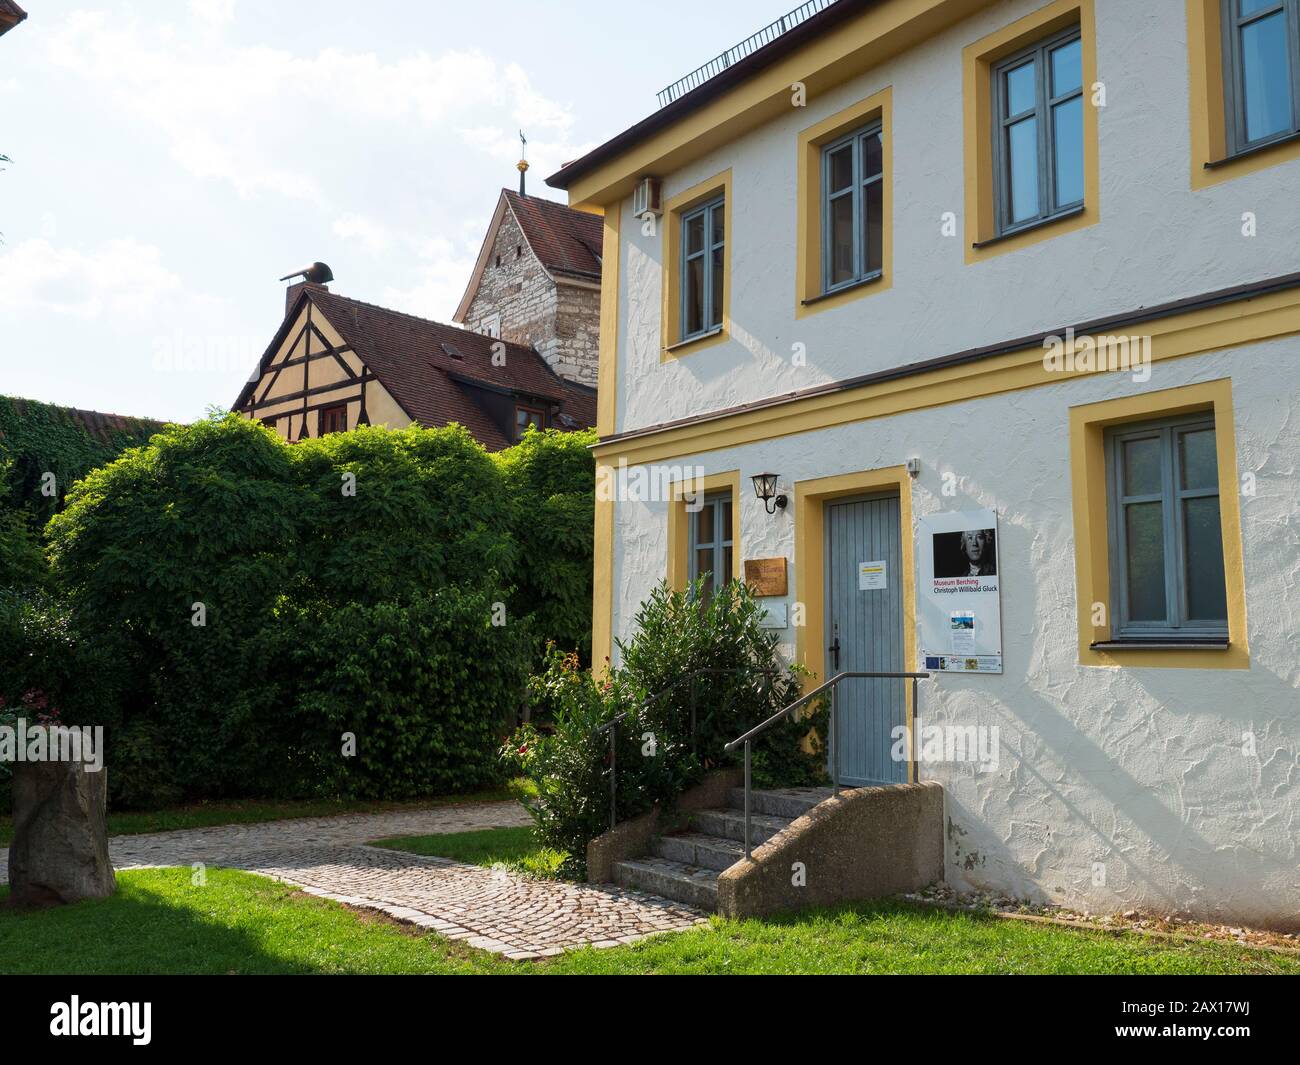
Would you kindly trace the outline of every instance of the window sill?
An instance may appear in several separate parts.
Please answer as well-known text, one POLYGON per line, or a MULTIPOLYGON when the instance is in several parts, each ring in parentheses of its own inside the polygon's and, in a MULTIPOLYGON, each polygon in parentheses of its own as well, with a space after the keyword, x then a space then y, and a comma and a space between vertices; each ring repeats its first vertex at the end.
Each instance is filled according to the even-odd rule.
POLYGON ((884 277, 883 271, 877 271, 874 273, 852 282, 801 301, 801 305, 806 307, 820 303, 880 282, 884 277))
POLYGON ((1167 638, 1129 638, 1116 640, 1094 642, 1090 646, 1090 650, 1103 652, 1130 651, 1227 651, 1232 647, 1228 638, 1179 639, 1167 638))
POLYGON ((1204 165, 1205 170, 1212 170, 1227 166, 1239 160, 1254 156, 1282 146, 1300 143, 1300 129, 1295 132, 1257 145, 1249 147, 1228 155, 1220 159, 1208 161, 1204 165))
POLYGON ((1081 204, 1077 206, 1032 223, 1003 233, 985 240, 972 243, 972 249, 978 250, 1009 241, 1028 233, 1034 232, 1064 221, 1076 218, 1084 214, 1087 208, 1087 204, 1081 204))
POLYGON ((667 346, 664 350, 665 354, 674 355, 708 341, 715 340, 724 336, 726 331, 720 326, 713 329, 667 346))

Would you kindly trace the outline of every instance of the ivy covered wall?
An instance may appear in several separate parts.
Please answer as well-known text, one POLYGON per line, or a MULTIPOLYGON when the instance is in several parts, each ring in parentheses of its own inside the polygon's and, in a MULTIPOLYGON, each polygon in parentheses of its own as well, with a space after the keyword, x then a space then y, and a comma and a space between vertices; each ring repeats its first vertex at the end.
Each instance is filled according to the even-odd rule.
POLYGON ((67 408, 14 397, 0 396, 0 588, 14 586, 25 587, 42 582, 43 570, 40 534, 47 521, 63 507, 66 494, 76 480, 118 457, 126 449, 144 444, 165 426, 162 422, 67 408))

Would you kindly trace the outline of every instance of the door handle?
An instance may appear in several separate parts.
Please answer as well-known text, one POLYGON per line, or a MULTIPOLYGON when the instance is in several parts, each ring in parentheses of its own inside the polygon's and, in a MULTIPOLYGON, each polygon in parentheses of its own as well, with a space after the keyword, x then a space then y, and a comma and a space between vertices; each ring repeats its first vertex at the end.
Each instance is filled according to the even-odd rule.
POLYGON ((833 655, 833 667, 838 674, 840 665, 839 659, 841 645, 837 632, 833 642, 827 650, 833 655))

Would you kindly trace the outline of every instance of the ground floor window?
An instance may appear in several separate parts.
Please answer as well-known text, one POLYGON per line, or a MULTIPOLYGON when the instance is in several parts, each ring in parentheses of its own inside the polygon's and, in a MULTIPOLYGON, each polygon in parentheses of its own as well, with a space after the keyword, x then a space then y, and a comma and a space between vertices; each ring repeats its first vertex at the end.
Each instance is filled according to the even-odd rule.
POLYGON ((689 530, 689 577, 692 582, 707 574, 705 588, 709 594, 724 587, 732 578, 734 562, 733 519, 733 500, 730 492, 706 495, 699 511, 691 514, 688 508, 689 530))
POLYGON ((1120 638, 1228 638, 1228 614, 1220 503, 1215 420, 1212 413, 1113 428, 1106 439, 1113 610, 1120 638))

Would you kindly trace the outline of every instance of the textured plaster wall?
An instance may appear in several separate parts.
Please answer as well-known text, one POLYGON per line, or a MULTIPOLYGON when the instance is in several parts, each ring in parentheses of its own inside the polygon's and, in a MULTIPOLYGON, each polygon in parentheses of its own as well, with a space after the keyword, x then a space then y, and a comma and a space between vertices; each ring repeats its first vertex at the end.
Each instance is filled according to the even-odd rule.
POLYGON ((1100 223, 978 264, 965 264, 962 87, 962 48, 1043 5, 1037 0, 1016 0, 995 6, 678 172, 663 175, 666 199, 729 167, 733 173, 733 201, 729 208, 733 329, 730 341, 660 364, 661 231, 648 237, 623 204, 620 294, 618 432, 628 430, 1209 291, 1300 269, 1294 214, 1300 162, 1290 162, 1194 194, 1190 188, 1190 135, 1186 5, 1180 1, 1096 0, 1098 76, 1106 87, 1107 105, 1100 113, 1100 223), (894 230, 892 287, 823 313, 795 320, 795 240, 796 140, 798 132, 889 85, 893 87, 894 230), (958 217, 957 236, 941 235, 941 217, 950 210, 958 217), (1242 214, 1257 214, 1258 236, 1242 237, 1242 214), (792 365, 794 343, 807 345, 807 366, 792 365))
MULTIPOLYGON (((919 456, 924 470, 911 486, 914 514, 987 507, 999 512, 1005 673, 1001 676, 946 675, 922 685, 923 722, 999 727, 1002 756, 997 771, 978 775, 971 764, 925 765, 922 778, 941 781, 947 798, 947 880, 962 887, 991 888, 1108 912, 1136 907, 1300 928, 1300 420, 1300 337, 1160 363, 1145 387, 1120 374, 1063 379, 1063 383, 673 460, 712 472, 740 470, 740 548, 745 558, 785 555, 792 560, 789 603, 798 602, 792 511, 769 517, 748 487, 751 474, 776 469, 788 493, 796 480, 892 466, 919 456), (1258 477, 1257 495, 1241 499, 1251 669, 1246 671, 1080 667, 1079 663, 1068 423, 1070 406, 1226 377, 1232 380, 1239 468, 1258 477), (941 495, 946 472, 960 479, 956 498, 941 495), (1246 731, 1256 735, 1256 756, 1241 753, 1246 731), (1098 862, 1106 882, 1094 884, 1098 862)), ((616 508, 614 633, 626 639, 637 605, 667 571, 666 504, 619 503, 616 508)), ((792 654, 795 630, 780 634, 792 654)))

